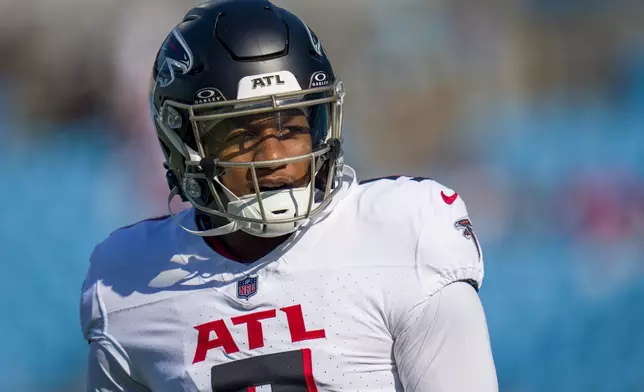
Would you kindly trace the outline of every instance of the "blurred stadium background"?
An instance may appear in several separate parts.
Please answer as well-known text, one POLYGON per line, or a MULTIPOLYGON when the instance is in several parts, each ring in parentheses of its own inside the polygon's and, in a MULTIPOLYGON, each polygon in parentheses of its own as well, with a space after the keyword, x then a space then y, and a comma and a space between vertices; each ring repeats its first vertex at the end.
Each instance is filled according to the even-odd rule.
MULTIPOLYGON (((432 177, 456 190, 466 199, 486 255, 486 281, 480 293, 486 309, 502 392, 565 391, 644 391, 644 37, 644 2, 637 0, 368 0, 283 0, 277 2, 302 16, 318 33, 348 89, 346 133, 347 159, 363 178, 400 173, 432 177)), ((146 96, 152 57, 170 27, 196 2, 173 0, 0 0, 0 232, 0 259, 5 271, 0 276, 0 391, 81 391, 86 350, 77 319, 79 291, 92 247, 115 228, 147 216, 165 213, 166 190, 159 152, 148 117, 146 96)))

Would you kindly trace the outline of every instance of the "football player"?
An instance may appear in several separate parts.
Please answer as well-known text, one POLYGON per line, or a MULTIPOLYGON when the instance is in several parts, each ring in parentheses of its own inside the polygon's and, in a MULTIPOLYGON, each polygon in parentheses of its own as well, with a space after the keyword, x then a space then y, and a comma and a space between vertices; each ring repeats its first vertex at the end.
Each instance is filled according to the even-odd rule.
POLYGON ((264 0, 217 0, 192 9, 170 33, 157 54, 150 95, 152 117, 164 155, 171 196, 189 201, 194 208, 120 229, 95 248, 81 298, 82 331, 89 344, 88 391, 170 392, 187 391, 419 391, 424 392, 497 391, 497 382, 484 313, 477 293, 483 278, 483 258, 463 201, 455 192, 429 179, 401 177, 358 182, 353 169, 344 164, 341 138, 344 89, 316 35, 298 17, 264 0))

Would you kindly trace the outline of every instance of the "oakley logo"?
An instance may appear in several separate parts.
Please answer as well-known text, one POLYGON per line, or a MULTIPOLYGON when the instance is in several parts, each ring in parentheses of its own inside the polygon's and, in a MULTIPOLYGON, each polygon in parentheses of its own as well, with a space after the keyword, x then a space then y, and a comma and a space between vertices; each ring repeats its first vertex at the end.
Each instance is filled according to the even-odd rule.
POLYGON ((323 71, 318 71, 314 73, 313 73, 310 79, 309 88, 321 87, 329 85, 330 81, 328 75, 323 71))
POLYGON ((212 103, 216 102, 225 101, 223 94, 217 89, 213 88, 205 88, 198 91, 197 92, 194 97, 194 104, 212 103))
POLYGON ((261 77, 252 79, 252 88, 253 90, 259 87, 263 88, 275 85, 283 85, 286 83, 281 79, 280 75, 269 75, 261 77))

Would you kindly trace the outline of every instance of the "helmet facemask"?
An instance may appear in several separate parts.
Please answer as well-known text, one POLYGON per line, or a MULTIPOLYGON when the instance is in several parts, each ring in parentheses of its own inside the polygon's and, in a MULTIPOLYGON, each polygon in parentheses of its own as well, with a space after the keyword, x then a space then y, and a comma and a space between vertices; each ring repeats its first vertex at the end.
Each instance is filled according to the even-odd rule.
POLYGON ((223 226, 201 232, 192 232, 201 235, 223 235, 240 229, 259 237, 272 237, 290 233, 322 211, 336 194, 342 178, 341 135, 343 91, 342 82, 338 81, 331 86, 230 101, 209 102, 192 105, 166 100, 154 115, 161 143, 165 144, 166 164, 177 180, 170 194, 170 200, 179 193, 200 212, 223 222, 223 226), (271 178, 270 172, 286 165, 306 166, 306 177, 285 179, 298 187, 280 187, 280 179, 271 178), (283 143, 283 157, 264 159, 254 152, 259 143, 283 143), (305 150, 289 140, 307 136, 310 140, 305 150), (187 131, 189 137, 178 135, 181 128, 187 131), (239 184, 241 178, 245 178, 246 184, 239 184), (237 179, 237 184, 231 182, 232 177, 237 179))

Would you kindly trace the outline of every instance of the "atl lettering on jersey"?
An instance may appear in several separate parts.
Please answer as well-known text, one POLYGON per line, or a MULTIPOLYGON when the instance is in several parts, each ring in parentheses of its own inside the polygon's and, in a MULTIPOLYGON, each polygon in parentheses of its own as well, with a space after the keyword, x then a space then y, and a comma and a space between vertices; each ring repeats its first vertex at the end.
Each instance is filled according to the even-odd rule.
MULTIPOLYGON (((223 319, 213 321, 193 327, 198 331, 197 344, 194 357, 193 364, 204 361, 207 356, 208 351, 221 347, 228 355, 240 351, 238 346, 223 319), (210 339, 213 332, 217 338, 210 339)), ((264 347, 264 337, 262 325, 262 321, 278 317, 277 309, 272 309, 242 315, 230 318, 229 322, 235 325, 246 325, 249 350, 264 347)), ((309 340, 326 338, 325 329, 307 330, 301 305, 299 304, 278 309, 285 314, 288 325, 288 330, 292 343, 309 340)))

